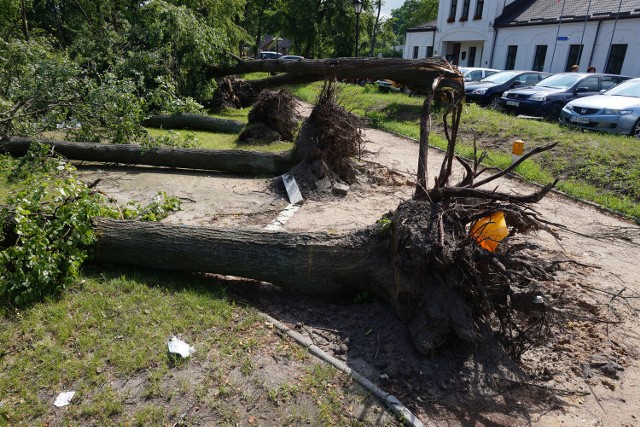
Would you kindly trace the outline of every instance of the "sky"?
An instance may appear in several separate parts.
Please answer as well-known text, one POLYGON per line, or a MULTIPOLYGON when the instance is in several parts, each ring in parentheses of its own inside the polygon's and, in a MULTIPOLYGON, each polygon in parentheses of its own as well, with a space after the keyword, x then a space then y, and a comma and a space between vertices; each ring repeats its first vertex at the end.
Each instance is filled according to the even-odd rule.
POLYGON ((391 10, 401 7, 405 0, 383 0, 382 13, 386 16, 390 16, 391 10))

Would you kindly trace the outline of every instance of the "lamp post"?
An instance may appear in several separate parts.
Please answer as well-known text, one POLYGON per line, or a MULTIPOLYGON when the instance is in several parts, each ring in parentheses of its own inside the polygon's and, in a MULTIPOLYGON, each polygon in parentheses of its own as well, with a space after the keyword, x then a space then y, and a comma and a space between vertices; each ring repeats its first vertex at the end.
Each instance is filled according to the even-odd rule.
POLYGON ((354 12, 355 10, 356 18, 356 27, 355 48, 355 56, 358 57, 359 55, 359 51, 358 47, 359 43, 359 18, 360 14, 362 11, 363 1, 361 0, 353 0, 354 12))
POLYGON ((274 40, 276 43, 276 54, 280 55, 279 54, 279 41, 282 41, 283 39, 281 37, 277 36, 274 39, 274 40))

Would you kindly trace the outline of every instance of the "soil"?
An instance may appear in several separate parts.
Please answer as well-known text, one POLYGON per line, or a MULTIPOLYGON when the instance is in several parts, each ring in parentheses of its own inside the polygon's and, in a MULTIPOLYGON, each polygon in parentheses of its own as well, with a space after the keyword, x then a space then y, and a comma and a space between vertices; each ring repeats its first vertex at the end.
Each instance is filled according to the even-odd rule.
MULTIPOLYGON (((536 205, 536 210, 546 219, 561 225, 557 238, 545 232, 525 237, 542 247, 547 257, 566 261, 553 283, 546 284, 548 299, 568 310, 555 313, 548 333, 541 337, 538 345, 525 352, 519 365, 497 351, 498 342, 486 342, 476 348, 456 342, 449 343, 445 349, 428 357, 417 354, 406 328, 386 305, 363 294, 345 300, 289 293, 271 285, 227 278, 230 290, 240 300, 245 301, 312 339, 315 344, 394 395, 427 425, 468 426, 632 426, 640 424, 640 366, 638 362, 640 338, 640 226, 555 192, 536 205)), ((123 203, 129 200, 149 201, 160 191, 181 197, 183 210, 166 218, 166 222, 224 227, 266 228, 288 204, 284 191, 268 179, 226 176, 213 173, 147 168, 90 167, 80 168, 87 182, 100 175, 99 189, 123 203)), ((352 186, 345 197, 332 196, 329 190, 315 193, 280 229, 289 232, 303 231, 344 232, 368 226, 412 195, 419 146, 415 141, 373 129, 366 129, 362 165, 372 168, 383 166, 393 171, 394 180, 365 180, 352 186)), ((501 190, 527 194, 538 189, 511 176, 499 181, 501 190)), ((429 154, 429 170, 438 171, 443 153, 432 149, 429 154)), ((387 425, 392 418, 379 417, 373 424, 387 425)), ((276 368, 271 375, 282 375, 276 368)))

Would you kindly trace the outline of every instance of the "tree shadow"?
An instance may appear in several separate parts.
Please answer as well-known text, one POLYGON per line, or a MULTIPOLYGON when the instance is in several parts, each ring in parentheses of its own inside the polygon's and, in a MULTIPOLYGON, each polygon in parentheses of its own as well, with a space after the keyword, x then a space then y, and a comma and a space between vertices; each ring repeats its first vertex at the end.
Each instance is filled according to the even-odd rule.
MULTIPOLYGON (((485 426, 532 425, 531 413, 558 408, 560 400, 549 390, 526 382, 526 374, 510 359, 496 340, 486 341, 474 347, 451 337, 437 352, 428 356, 418 354, 405 324, 396 316, 388 305, 365 294, 330 296, 295 293, 270 284, 253 280, 209 274, 170 272, 130 267, 92 265, 85 269, 86 276, 104 279, 125 276, 150 286, 165 289, 172 292, 186 290, 223 299, 229 298, 257 309, 280 321, 299 333, 310 338, 314 344, 394 396, 424 422, 435 422, 439 425, 481 425, 485 426)), ((359 418, 380 418, 373 406, 364 404, 359 418)))

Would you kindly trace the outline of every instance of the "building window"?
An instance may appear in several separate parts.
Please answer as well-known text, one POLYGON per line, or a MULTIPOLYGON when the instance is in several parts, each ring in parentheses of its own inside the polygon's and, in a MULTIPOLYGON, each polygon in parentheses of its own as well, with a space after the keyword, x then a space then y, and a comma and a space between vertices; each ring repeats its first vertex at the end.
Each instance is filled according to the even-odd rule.
POLYGON ((457 0, 452 0, 451 2, 449 18, 448 17, 448 22, 452 22, 455 21, 456 14, 457 8, 457 0))
POLYGON ((565 72, 570 72, 573 65, 579 64, 583 49, 583 45, 572 44, 570 47, 566 65, 565 72))
POLYGON ((467 65, 468 67, 472 67, 475 66, 476 48, 477 47, 473 46, 469 48, 469 51, 467 65))
POLYGON ((532 71, 543 71, 545 62, 547 49, 547 45, 537 45, 536 47, 533 64, 532 71))
POLYGON ((419 58, 418 57, 419 50, 419 46, 414 46, 413 49, 413 54, 412 58, 415 59, 419 58))
POLYGON ((626 53, 627 48, 627 44, 612 44, 611 47, 605 70, 606 73, 615 74, 620 74, 622 68, 626 53))
POLYGON ((483 12, 484 0, 477 0, 475 13, 474 15, 474 19, 481 19, 482 17, 483 12))
POLYGON ((433 57, 433 46, 427 46, 426 49, 426 58, 433 57))
POLYGON ((468 20, 470 5, 470 1, 472 0, 463 0, 463 6, 462 13, 460 19, 460 21, 464 21, 468 20))
POLYGON ((505 66, 505 70, 512 70, 515 68, 515 64, 518 46, 516 45, 509 45, 508 48, 506 61, 505 66))

